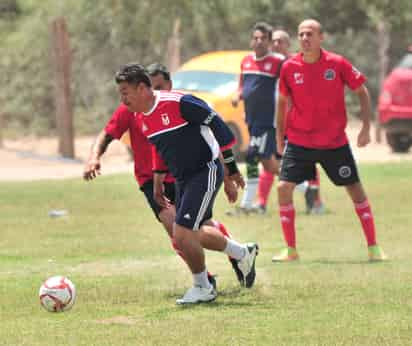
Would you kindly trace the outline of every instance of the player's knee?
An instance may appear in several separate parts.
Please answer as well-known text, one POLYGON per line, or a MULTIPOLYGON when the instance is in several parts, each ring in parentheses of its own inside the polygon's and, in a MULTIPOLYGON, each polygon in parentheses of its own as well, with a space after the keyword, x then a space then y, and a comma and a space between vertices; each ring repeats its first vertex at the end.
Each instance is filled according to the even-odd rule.
POLYGON ((284 181, 280 181, 277 186, 278 195, 281 196, 286 197, 290 197, 292 196, 295 185, 295 184, 288 182, 284 181))

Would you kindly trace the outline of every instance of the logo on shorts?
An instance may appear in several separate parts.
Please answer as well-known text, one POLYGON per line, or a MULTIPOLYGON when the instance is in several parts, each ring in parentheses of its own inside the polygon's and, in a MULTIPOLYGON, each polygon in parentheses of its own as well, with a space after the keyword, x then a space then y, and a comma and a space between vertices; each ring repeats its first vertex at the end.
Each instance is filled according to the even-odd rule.
POLYGON ((336 76, 336 74, 334 70, 332 69, 328 69, 324 72, 324 76, 325 80, 334 80, 336 76))
POLYGON ((339 172, 338 172, 340 177, 345 178, 347 178, 351 176, 352 172, 350 167, 348 166, 343 166, 339 168, 339 172))
POLYGON ((183 218, 187 219, 188 220, 192 219, 191 218, 190 213, 189 215, 188 213, 184 215, 183 218))

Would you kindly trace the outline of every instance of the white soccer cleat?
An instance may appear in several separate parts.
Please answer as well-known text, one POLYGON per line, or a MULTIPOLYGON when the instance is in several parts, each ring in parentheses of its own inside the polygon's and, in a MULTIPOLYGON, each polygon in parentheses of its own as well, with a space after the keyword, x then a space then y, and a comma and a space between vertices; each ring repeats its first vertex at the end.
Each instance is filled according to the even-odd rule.
POLYGON ((183 297, 176 300, 176 304, 180 305, 189 304, 194 304, 206 302, 210 302, 216 299, 217 295, 217 294, 216 290, 215 290, 212 285, 210 288, 205 288, 197 286, 193 286, 195 287, 190 288, 184 295, 183 297))
POLYGON ((251 288, 254 283, 256 275, 255 264, 256 257, 258 254, 258 245, 255 243, 247 243, 246 246, 246 255, 242 259, 238 261, 238 267, 241 272, 243 276, 243 285, 247 288, 251 288))

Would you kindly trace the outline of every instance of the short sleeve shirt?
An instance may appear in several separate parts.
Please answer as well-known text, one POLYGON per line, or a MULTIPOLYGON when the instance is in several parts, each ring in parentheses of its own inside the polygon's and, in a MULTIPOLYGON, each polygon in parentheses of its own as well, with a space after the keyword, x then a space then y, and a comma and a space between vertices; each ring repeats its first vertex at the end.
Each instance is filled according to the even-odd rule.
MULTIPOLYGON (((150 143, 137 126, 136 121, 137 114, 129 111, 127 107, 123 104, 121 104, 112 115, 105 128, 105 132, 114 138, 119 139, 122 137, 123 133, 129 130, 131 143, 134 159, 134 165, 135 177, 139 185, 141 186, 146 182, 153 179, 152 158, 152 146, 150 143)), ((174 179, 171 174, 167 174, 165 181, 173 183, 174 179)))
POLYGON ((321 58, 315 63, 310 64, 304 62, 302 52, 288 59, 283 65, 281 69, 279 85, 279 93, 291 98, 291 108, 287 115, 286 126, 286 136, 291 143, 310 148, 327 149, 337 148, 349 143, 345 132, 347 121, 344 92, 346 86, 353 90, 358 89, 366 80, 365 76, 360 72, 347 60, 341 56, 321 49, 321 58))

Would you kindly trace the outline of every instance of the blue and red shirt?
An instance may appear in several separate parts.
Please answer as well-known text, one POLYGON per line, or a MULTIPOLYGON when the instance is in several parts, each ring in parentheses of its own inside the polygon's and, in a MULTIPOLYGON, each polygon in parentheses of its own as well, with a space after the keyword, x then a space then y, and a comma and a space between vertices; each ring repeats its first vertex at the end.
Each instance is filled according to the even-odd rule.
POLYGON ((154 170, 162 170, 167 167, 177 179, 184 180, 206 167, 207 163, 218 158, 219 152, 231 148, 236 142, 235 137, 221 118, 203 101, 189 94, 184 94, 177 92, 155 91, 155 102, 150 112, 138 114, 138 126, 141 131, 155 147, 154 156, 154 170))
POLYGON ((286 135, 289 142, 309 148, 324 149, 333 149, 347 144, 348 140, 345 131, 347 120, 344 92, 346 86, 353 90, 358 89, 366 80, 365 76, 360 72, 347 60, 341 56, 322 49, 320 59, 314 63, 304 63, 302 52, 290 58, 282 65, 279 84, 279 93, 291 98, 291 108, 287 115, 286 124, 286 135))
MULTIPOLYGON (((138 128, 136 122, 136 115, 128 110, 128 109, 124 104, 120 104, 112 115, 105 128, 105 132, 116 139, 120 139, 125 132, 129 129, 131 145, 134 158, 134 169, 135 177, 139 185, 141 186, 149 180, 153 180, 152 161, 152 146, 145 136, 141 132, 138 128)), ((174 178, 171 174, 167 174, 165 181, 168 182, 173 182, 174 178)))
POLYGON ((270 53, 258 59, 253 52, 242 59, 241 66, 241 71, 239 87, 239 91, 241 91, 241 96, 244 101, 246 117, 246 121, 249 125, 263 127, 274 127, 275 103, 275 97, 280 68, 284 58, 281 54, 270 53))

